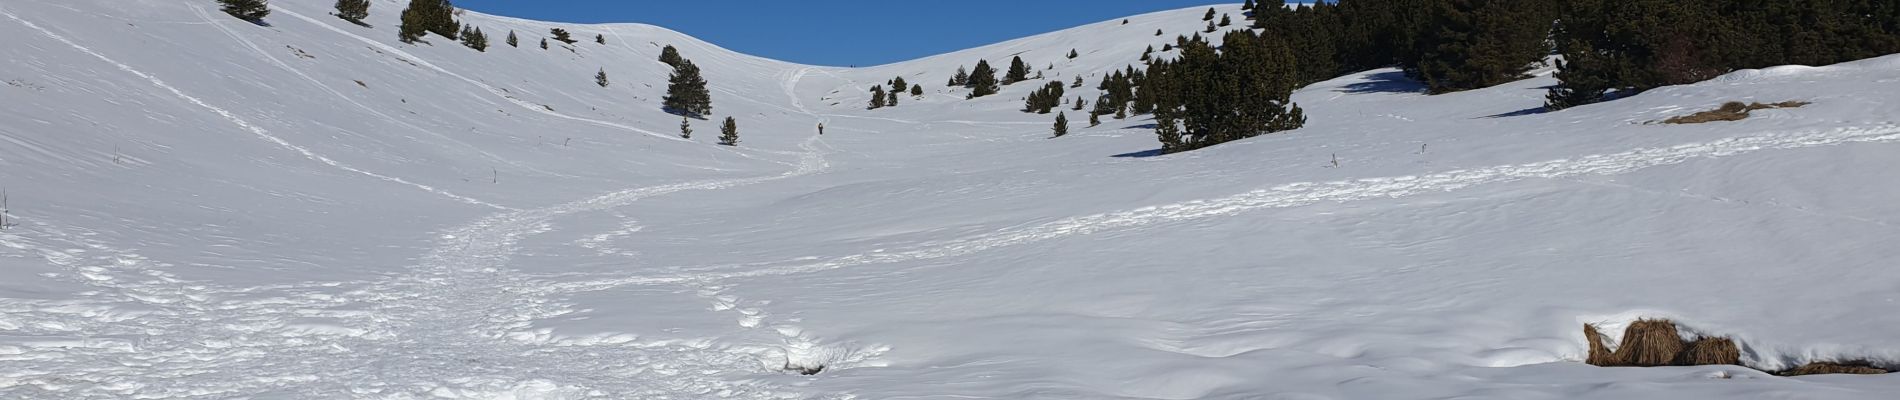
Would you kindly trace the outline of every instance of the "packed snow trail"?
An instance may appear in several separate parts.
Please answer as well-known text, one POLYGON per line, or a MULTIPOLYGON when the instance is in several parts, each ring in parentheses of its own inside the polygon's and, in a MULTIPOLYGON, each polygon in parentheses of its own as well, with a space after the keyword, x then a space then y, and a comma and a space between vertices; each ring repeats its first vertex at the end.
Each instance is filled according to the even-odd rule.
POLYGON ((136 76, 182 100, 217 114, 226 120, 258 137, 284 148, 296 152, 306 158, 336 168, 386 181, 405 185, 465 203, 499 209, 509 209, 506 207, 459 195, 427 185, 411 182, 401 178, 384 175, 352 167, 334 160, 301 146, 293 144, 242 118, 231 112, 190 95, 158 78, 115 60, 4 10, 0 10, 0 15, 12 20, 45 36, 113 66, 122 71, 136 76))
POLYGON ((1900 125, 1880 125, 1819 130, 1788 134, 1766 134, 1729 138, 1715 141, 1585 156, 1532 163, 1457 170, 1428 174, 1322 182, 1289 183, 1230 196, 1139 208, 1123 211, 1074 217, 1028 227, 1007 229, 985 234, 923 245, 896 251, 863 253, 817 262, 795 262, 762 268, 758 263, 701 267, 678 267, 675 275, 643 276, 570 283, 557 290, 576 291, 596 290, 626 285, 659 284, 802 274, 843 268, 962 256, 994 249, 1113 230, 1134 228, 1170 222, 1224 216, 1262 209, 1289 208, 1324 202, 1346 202, 1382 198, 1395 198, 1538 178, 1550 179, 1590 175, 1617 175, 1653 167, 1679 164, 1695 160, 1736 156, 1768 150, 1797 149, 1853 143, 1880 143, 1900 141, 1900 125))

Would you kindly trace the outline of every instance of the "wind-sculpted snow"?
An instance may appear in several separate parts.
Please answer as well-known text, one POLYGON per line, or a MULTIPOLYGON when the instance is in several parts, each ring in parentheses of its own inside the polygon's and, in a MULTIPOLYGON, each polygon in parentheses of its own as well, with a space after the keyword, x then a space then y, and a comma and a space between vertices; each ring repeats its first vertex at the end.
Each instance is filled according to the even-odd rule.
MULTIPOLYGON (((668 29, 640 24, 554 24, 466 12, 459 18, 498 40, 483 53, 436 36, 405 44, 395 36, 399 10, 380 1, 363 27, 328 16, 329 0, 277 0, 263 26, 230 18, 210 3, 78 0, 0 3, 0 146, 0 187, 9 193, 11 226, 0 230, 0 399, 937 399, 1783 398, 1888 399, 1896 386, 1888 377, 1781 378, 1739 366, 1610 370, 1584 366, 1581 326, 1670 317, 1694 335, 1724 335, 1743 345, 1749 365, 1786 366, 1823 359, 1900 365, 1900 314, 1893 313, 1900 218, 1897 56, 1831 66, 1767 68, 1556 112, 1540 112, 1549 71, 1492 89, 1424 96, 1399 71, 1375 69, 1308 86, 1293 96, 1311 118, 1307 127, 1183 154, 1156 155, 1151 120, 1137 115, 1049 138, 1052 115, 1021 113, 1022 98, 1045 82, 1021 82, 978 100, 942 83, 958 68, 1021 57, 1049 82, 1085 81, 1068 96, 1094 101, 1102 75, 1124 70, 1145 52, 1204 29, 1206 6, 1133 16, 913 61, 866 68, 804 66, 740 54, 668 29), (659 106, 671 67, 656 60, 668 45, 703 68, 717 111, 701 120, 668 113, 659 106), (1810 101, 1809 107, 1760 111, 1741 121, 1695 125, 1642 125, 1730 101, 1810 101), (865 110, 870 87, 900 77, 925 89, 897 106, 865 110), (726 116, 739 121, 741 146, 713 145, 726 116), (538 45, 555 26, 573 32, 580 43, 538 45)), ((1239 18, 1238 3, 1214 8, 1239 18)))
POLYGON ((918 248, 857 254, 816 263, 791 262, 769 267, 754 263, 740 266, 684 267, 686 274, 576 284, 574 290, 595 290, 618 285, 664 283, 801 274, 841 268, 963 256, 998 248, 1039 242, 1059 238, 1187 220, 1226 216, 1255 210, 1304 206, 1324 202, 1346 202, 1377 198, 1397 198, 1427 193, 1453 191, 1475 186, 1531 179, 1553 179, 1589 175, 1615 175, 1658 166, 1678 164, 1693 160, 1734 156, 1768 150, 1793 149, 1853 143, 1876 143, 1900 141, 1900 125, 1883 125, 1868 127, 1841 128, 1788 134, 1769 134, 1729 138, 1723 140, 1531 163, 1459 170, 1422 175, 1358 179, 1346 181, 1289 183, 1230 196, 1067 218, 1038 225, 925 245, 918 248))

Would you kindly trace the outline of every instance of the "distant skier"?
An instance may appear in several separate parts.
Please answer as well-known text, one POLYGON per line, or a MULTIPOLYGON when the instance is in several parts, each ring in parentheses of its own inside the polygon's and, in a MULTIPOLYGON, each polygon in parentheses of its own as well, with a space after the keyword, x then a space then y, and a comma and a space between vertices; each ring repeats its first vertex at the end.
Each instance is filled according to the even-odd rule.
POLYGON ((824 132, 825 126, 821 121, 817 126, 818 134, 823 136, 824 132))

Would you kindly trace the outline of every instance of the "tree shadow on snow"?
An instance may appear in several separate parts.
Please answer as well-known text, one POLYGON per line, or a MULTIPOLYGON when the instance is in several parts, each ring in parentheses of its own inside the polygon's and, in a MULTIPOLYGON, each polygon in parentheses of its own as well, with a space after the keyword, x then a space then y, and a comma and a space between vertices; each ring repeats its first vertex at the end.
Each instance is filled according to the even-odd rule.
POLYGON ((1346 85, 1337 91, 1350 94, 1385 93, 1424 93, 1428 90, 1425 85, 1406 76, 1403 72, 1395 71, 1389 71, 1374 74, 1366 77, 1366 82, 1355 83, 1346 85))
POLYGON ((1475 118, 1476 119, 1487 119, 1506 118, 1542 114, 1549 111, 1545 106, 1537 106, 1529 108, 1510 112, 1475 118))
POLYGON ((1148 158, 1163 155, 1162 149, 1154 149, 1152 150, 1148 150, 1121 154, 1111 156, 1115 158, 1148 158))

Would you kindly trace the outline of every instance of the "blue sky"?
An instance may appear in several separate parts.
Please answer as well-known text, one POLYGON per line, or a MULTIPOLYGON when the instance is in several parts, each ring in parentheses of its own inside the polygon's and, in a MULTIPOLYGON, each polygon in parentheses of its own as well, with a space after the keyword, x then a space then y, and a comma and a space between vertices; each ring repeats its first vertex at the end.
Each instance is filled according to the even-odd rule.
POLYGON ((576 23, 633 22, 664 26, 743 53, 802 63, 833 66, 868 66, 907 60, 1135 14, 1220 3, 1224 0, 881 0, 683 0, 453 0, 456 6, 486 13, 539 20, 576 23))

